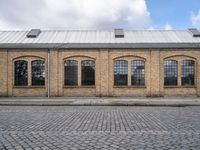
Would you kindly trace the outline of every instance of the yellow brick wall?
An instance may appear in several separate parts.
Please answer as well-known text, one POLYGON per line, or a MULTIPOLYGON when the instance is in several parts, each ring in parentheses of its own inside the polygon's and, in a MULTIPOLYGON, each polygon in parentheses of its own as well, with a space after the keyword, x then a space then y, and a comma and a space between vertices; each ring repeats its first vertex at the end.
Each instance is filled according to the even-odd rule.
POLYGON ((7 64, 8 68, 8 90, 8 96, 47 96, 47 72, 48 74, 47 67, 47 51, 45 50, 9 50, 8 53, 8 60, 7 64), (20 87, 14 86, 14 61, 20 59, 27 60, 28 62, 28 86, 24 87, 20 87), (41 86, 31 86, 31 61, 37 59, 43 59, 45 62, 45 76, 46 74, 45 82, 45 86, 39 87, 41 86))
POLYGON ((178 49, 170 50, 170 51, 166 49, 167 50, 162 50, 160 53, 160 92, 161 95, 172 96, 184 96, 197 95, 199 96, 200 80, 200 76, 199 71, 200 67, 199 62, 200 64, 200 51, 198 50, 190 50, 186 49, 182 50, 178 49), (172 88, 162 86, 164 85, 164 80, 163 76, 164 72, 163 67, 164 64, 163 63, 165 59, 170 59, 177 60, 178 62, 178 86, 172 88), (195 86, 191 87, 185 87, 181 86, 181 61, 185 59, 191 59, 195 61, 196 62, 195 71, 195 86))
MULTIPOLYGON (((171 50, 167 49, 155 50, 157 49, 130 49, 132 50, 124 49, 89 49, 59 50, 51 50, 50 52, 50 62, 51 66, 50 71, 50 96, 54 97, 59 96, 108 96, 153 96, 151 97, 160 96, 187 96, 194 95, 200 96, 200 50, 175 49, 171 50), (180 68, 180 63, 182 59, 194 59, 196 63, 195 86, 191 87, 182 87, 180 81, 181 77, 180 68), (179 62, 178 87, 164 87, 164 80, 163 76, 164 72, 163 63, 167 59, 173 59, 179 62), (78 60, 78 86, 74 87, 64 86, 64 61, 69 59, 78 60), (114 71, 113 66, 115 60, 128 60, 128 86, 124 87, 114 86, 114 71), (131 65, 131 60, 135 60, 137 59, 145 61, 145 86, 139 87, 131 86, 131 65), (95 60, 95 86, 81 86, 81 60, 95 60)), ((48 88, 48 68, 47 64, 48 60, 48 52, 46 49, 28 50, 16 50, 0 50, 0 96, 47 96, 48 88), (18 59, 26 59, 29 64, 29 74, 28 79, 29 83, 27 87, 18 87, 14 86, 14 61, 18 59), (46 83, 44 87, 37 87, 31 86, 31 71, 30 62, 35 59, 41 59, 45 60, 45 75, 46 73, 45 83, 46 83)))
POLYGON ((50 65, 51 63, 50 72, 50 96, 54 97, 58 96, 58 87, 59 83, 58 85, 59 78, 60 78, 58 74, 59 70, 58 71, 59 67, 58 62, 59 60, 58 55, 58 51, 56 50, 51 50, 50 53, 50 65))
POLYGON ((7 89, 8 91, 7 86, 8 88, 7 84, 8 82, 7 78, 8 80, 7 75, 7 71, 8 67, 7 62, 8 57, 7 56, 7 51, 5 50, 0 50, 0 96, 2 97, 7 96, 7 89))

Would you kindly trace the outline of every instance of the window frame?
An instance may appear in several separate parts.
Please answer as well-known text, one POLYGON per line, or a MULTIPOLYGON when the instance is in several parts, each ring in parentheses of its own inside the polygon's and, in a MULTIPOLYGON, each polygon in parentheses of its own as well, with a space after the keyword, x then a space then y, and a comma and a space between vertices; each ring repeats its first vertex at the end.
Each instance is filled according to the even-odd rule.
MULTIPOLYGON (((128 72, 129 68, 129 65, 128 60, 124 59, 119 59, 121 60, 114 60, 113 63, 113 86, 116 87, 128 87, 128 81, 129 73, 128 75, 129 71, 128 72), (127 71, 126 77, 126 81, 124 82, 127 84, 122 85, 124 84, 119 85, 121 84, 116 84, 115 79, 115 63, 118 62, 125 62, 127 64, 127 68, 123 68, 121 69, 127 71)), ((120 70, 119 68, 118 70, 120 70)))
POLYGON ((29 76, 28 64, 28 60, 22 59, 16 59, 18 60, 14 60, 13 67, 14 65, 13 69, 14 67, 13 74, 13 78, 14 78, 13 82, 13 86, 16 87, 28 87, 29 85, 29 80, 28 82, 29 76), (26 77, 27 75, 26 80, 26 85, 16 85, 16 62, 20 62, 18 61, 22 61, 26 62, 26 75, 27 73, 26 77))
POLYGON ((26 89, 31 88, 46 88, 46 83, 48 82, 47 79, 48 78, 47 75, 47 69, 46 58, 41 57, 37 56, 23 55, 25 56, 21 56, 13 58, 12 59, 12 86, 14 88, 28 88, 26 89), (45 85, 32 85, 32 61, 36 61, 34 60, 40 60, 44 61, 44 65, 45 81, 44 79, 45 85), (21 85, 15 85, 15 62, 21 60, 28 62, 27 63, 27 85, 19 86, 21 85))
POLYGON ((41 59, 34 59, 30 62, 31 64, 31 74, 30 72, 31 76, 31 86, 35 86, 34 87, 36 86, 41 87, 46 85, 46 71, 45 60, 41 59), (33 85, 33 63, 39 61, 43 62, 44 72, 44 84, 40 85, 39 84, 37 85, 33 85))
POLYGON ((195 87, 196 85, 196 73, 197 75, 196 70, 196 61, 192 59, 185 59, 181 60, 180 66, 181 68, 181 72, 180 81, 181 87, 195 87), (183 71, 182 68, 183 70, 182 65, 184 64, 181 64, 185 61, 192 61, 194 64, 193 68, 193 72, 194 80, 193 78, 194 81, 192 82, 195 82, 191 85, 183 85, 182 80, 183 71))
POLYGON ((163 83, 164 87, 178 87, 179 85, 179 61, 174 59, 167 59, 163 61, 163 83), (165 61, 172 61, 176 62, 176 72, 177 70, 176 75, 176 85, 165 85, 165 61))
POLYGON ((131 67, 130 65, 131 69, 131 75, 130 73, 131 77, 131 86, 136 87, 145 87, 146 83, 144 82, 146 82, 145 78, 145 65, 145 63, 146 65, 145 60, 139 59, 133 59, 135 60, 131 60, 131 67), (141 77, 141 75, 143 75, 144 76, 143 79, 144 79, 143 84, 133 84, 135 83, 132 77, 132 75, 133 77, 135 73, 132 71, 134 71, 133 66, 134 66, 134 62, 142 62, 143 64, 144 69, 143 67, 144 73, 143 71, 144 74, 140 74, 139 75, 140 79, 141 77))
POLYGON ((81 78, 80 76, 80 81, 81 85, 79 86, 84 87, 89 87, 96 86, 96 61, 94 60, 88 59, 84 59, 80 61, 80 72, 81 70, 80 74, 81 78), (85 62, 87 61, 91 61, 93 64, 94 69, 93 67, 94 70, 93 75, 93 82, 95 83, 91 84, 82 84, 84 83, 83 80, 83 66, 84 68, 83 63, 85 62))
POLYGON ((77 60, 71 59, 67 59, 65 60, 64 61, 64 80, 63 84, 64 82, 64 87, 74 87, 78 86, 78 82, 79 78, 78 80, 79 74, 78 76, 79 71, 78 73, 79 67, 79 62, 77 60), (66 81, 66 76, 65 67, 65 63, 68 61, 72 61, 76 62, 77 71, 76 72, 76 81, 77 83, 73 85, 67 85, 65 79, 66 81))

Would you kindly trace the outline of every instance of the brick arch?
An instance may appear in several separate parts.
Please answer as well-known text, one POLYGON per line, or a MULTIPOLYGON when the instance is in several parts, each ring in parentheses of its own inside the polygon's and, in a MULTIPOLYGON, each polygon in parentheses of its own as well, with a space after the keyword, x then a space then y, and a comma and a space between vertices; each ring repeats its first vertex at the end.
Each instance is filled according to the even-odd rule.
POLYGON ((97 59, 91 56, 85 55, 71 55, 73 56, 69 56, 62 59, 65 60, 70 59, 75 60, 77 59, 75 59, 73 58, 79 57, 91 59, 95 61, 97 59))
POLYGON ((128 60, 124 59, 122 58, 124 57, 120 58, 122 57, 115 59, 113 60, 116 61, 127 61, 128 63, 128 60))
POLYGON ((13 58, 14 61, 18 59, 27 57, 32 58, 36 58, 37 60, 37 58, 40 59, 44 60, 45 62, 45 58, 39 56, 31 55, 25 55, 21 56, 13 58))
POLYGON ((178 60, 171 58, 167 59, 164 59, 164 61, 176 61, 178 64, 178 60))
MULTIPOLYGON (((82 63, 84 61, 89 61, 86 59, 85 59, 80 62, 82 63)), ((89 60, 90 61, 94 62, 95 64, 95 60, 89 60)))
POLYGON ((113 60, 122 59, 126 57, 134 58, 138 59, 137 58, 144 60, 142 61, 146 61, 146 58, 140 56, 132 55, 122 55, 124 56, 119 56, 114 58, 113 60))
POLYGON ((189 59, 196 60, 196 58, 188 55, 170 55, 172 56, 168 56, 163 59, 163 60, 170 59, 175 60, 177 56, 178 57, 184 57, 184 59, 189 59))

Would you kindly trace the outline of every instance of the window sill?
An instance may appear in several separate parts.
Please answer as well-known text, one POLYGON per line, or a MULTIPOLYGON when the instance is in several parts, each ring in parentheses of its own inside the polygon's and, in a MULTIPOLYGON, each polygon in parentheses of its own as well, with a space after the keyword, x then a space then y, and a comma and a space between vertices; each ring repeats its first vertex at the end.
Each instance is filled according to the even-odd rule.
POLYGON ((88 85, 88 86, 83 85, 85 86, 65 86, 62 88, 95 88, 95 85, 90 85, 92 86, 88 85))
POLYGON ((45 88, 45 86, 13 86, 13 88, 45 88))
POLYGON ((164 88, 196 88, 196 86, 164 86, 164 88))
POLYGON ((113 88, 146 88, 146 86, 113 86, 113 88))

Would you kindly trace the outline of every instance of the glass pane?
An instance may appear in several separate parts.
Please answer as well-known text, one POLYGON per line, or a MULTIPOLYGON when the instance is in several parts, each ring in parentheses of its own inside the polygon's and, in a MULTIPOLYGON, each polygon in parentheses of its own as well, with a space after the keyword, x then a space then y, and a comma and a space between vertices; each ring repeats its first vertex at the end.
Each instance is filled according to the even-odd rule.
POLYGON ((144 65, 144 61, 140 60, 134 60, 136 61, 132 61, 131 68, 131 73, 132 71, 131 76, 132 81, 131 79, 132 86, 133 85, 145 85, 145 80, 144 65))
POLYGON ((45 62, 41 60, 34 60, 36 61, 32 61, 32 85, 45 85, 45 62))
POLYGON ((27 86, 28 84, 28 75, 27 68, 28 62, 24 60, 17 60, 19 61, 15 61, 15 85, 18 86, 27 86))
POLYGON ((77 81, 78 75, 78 62, 74 60, 68 60, 64 62, 64 67, 65 81, 65 85, 78 85, 78 79, 77 81))
POLYGON ((114 85, 127 85, 128 83, 128 62, 124 60, 118 60, 120 61, 115 61, 114 64, 114 85))
POLYGON ((86 60, 81 62, 82 68, 82 85, 95 85, 95 62, 91 60, 86 60))
POLYGON ((178 69, 178 65, 177 61, 173 60, 168 60, 164 61, 164 85, 177 85, 178 69))
POLYGON ((181 68, 182 68, 181 83, 181 84, 185 86, 190 85, 194 85, 195 75, 195 62, 192 60, 183 60, 182 63, 181 68))

